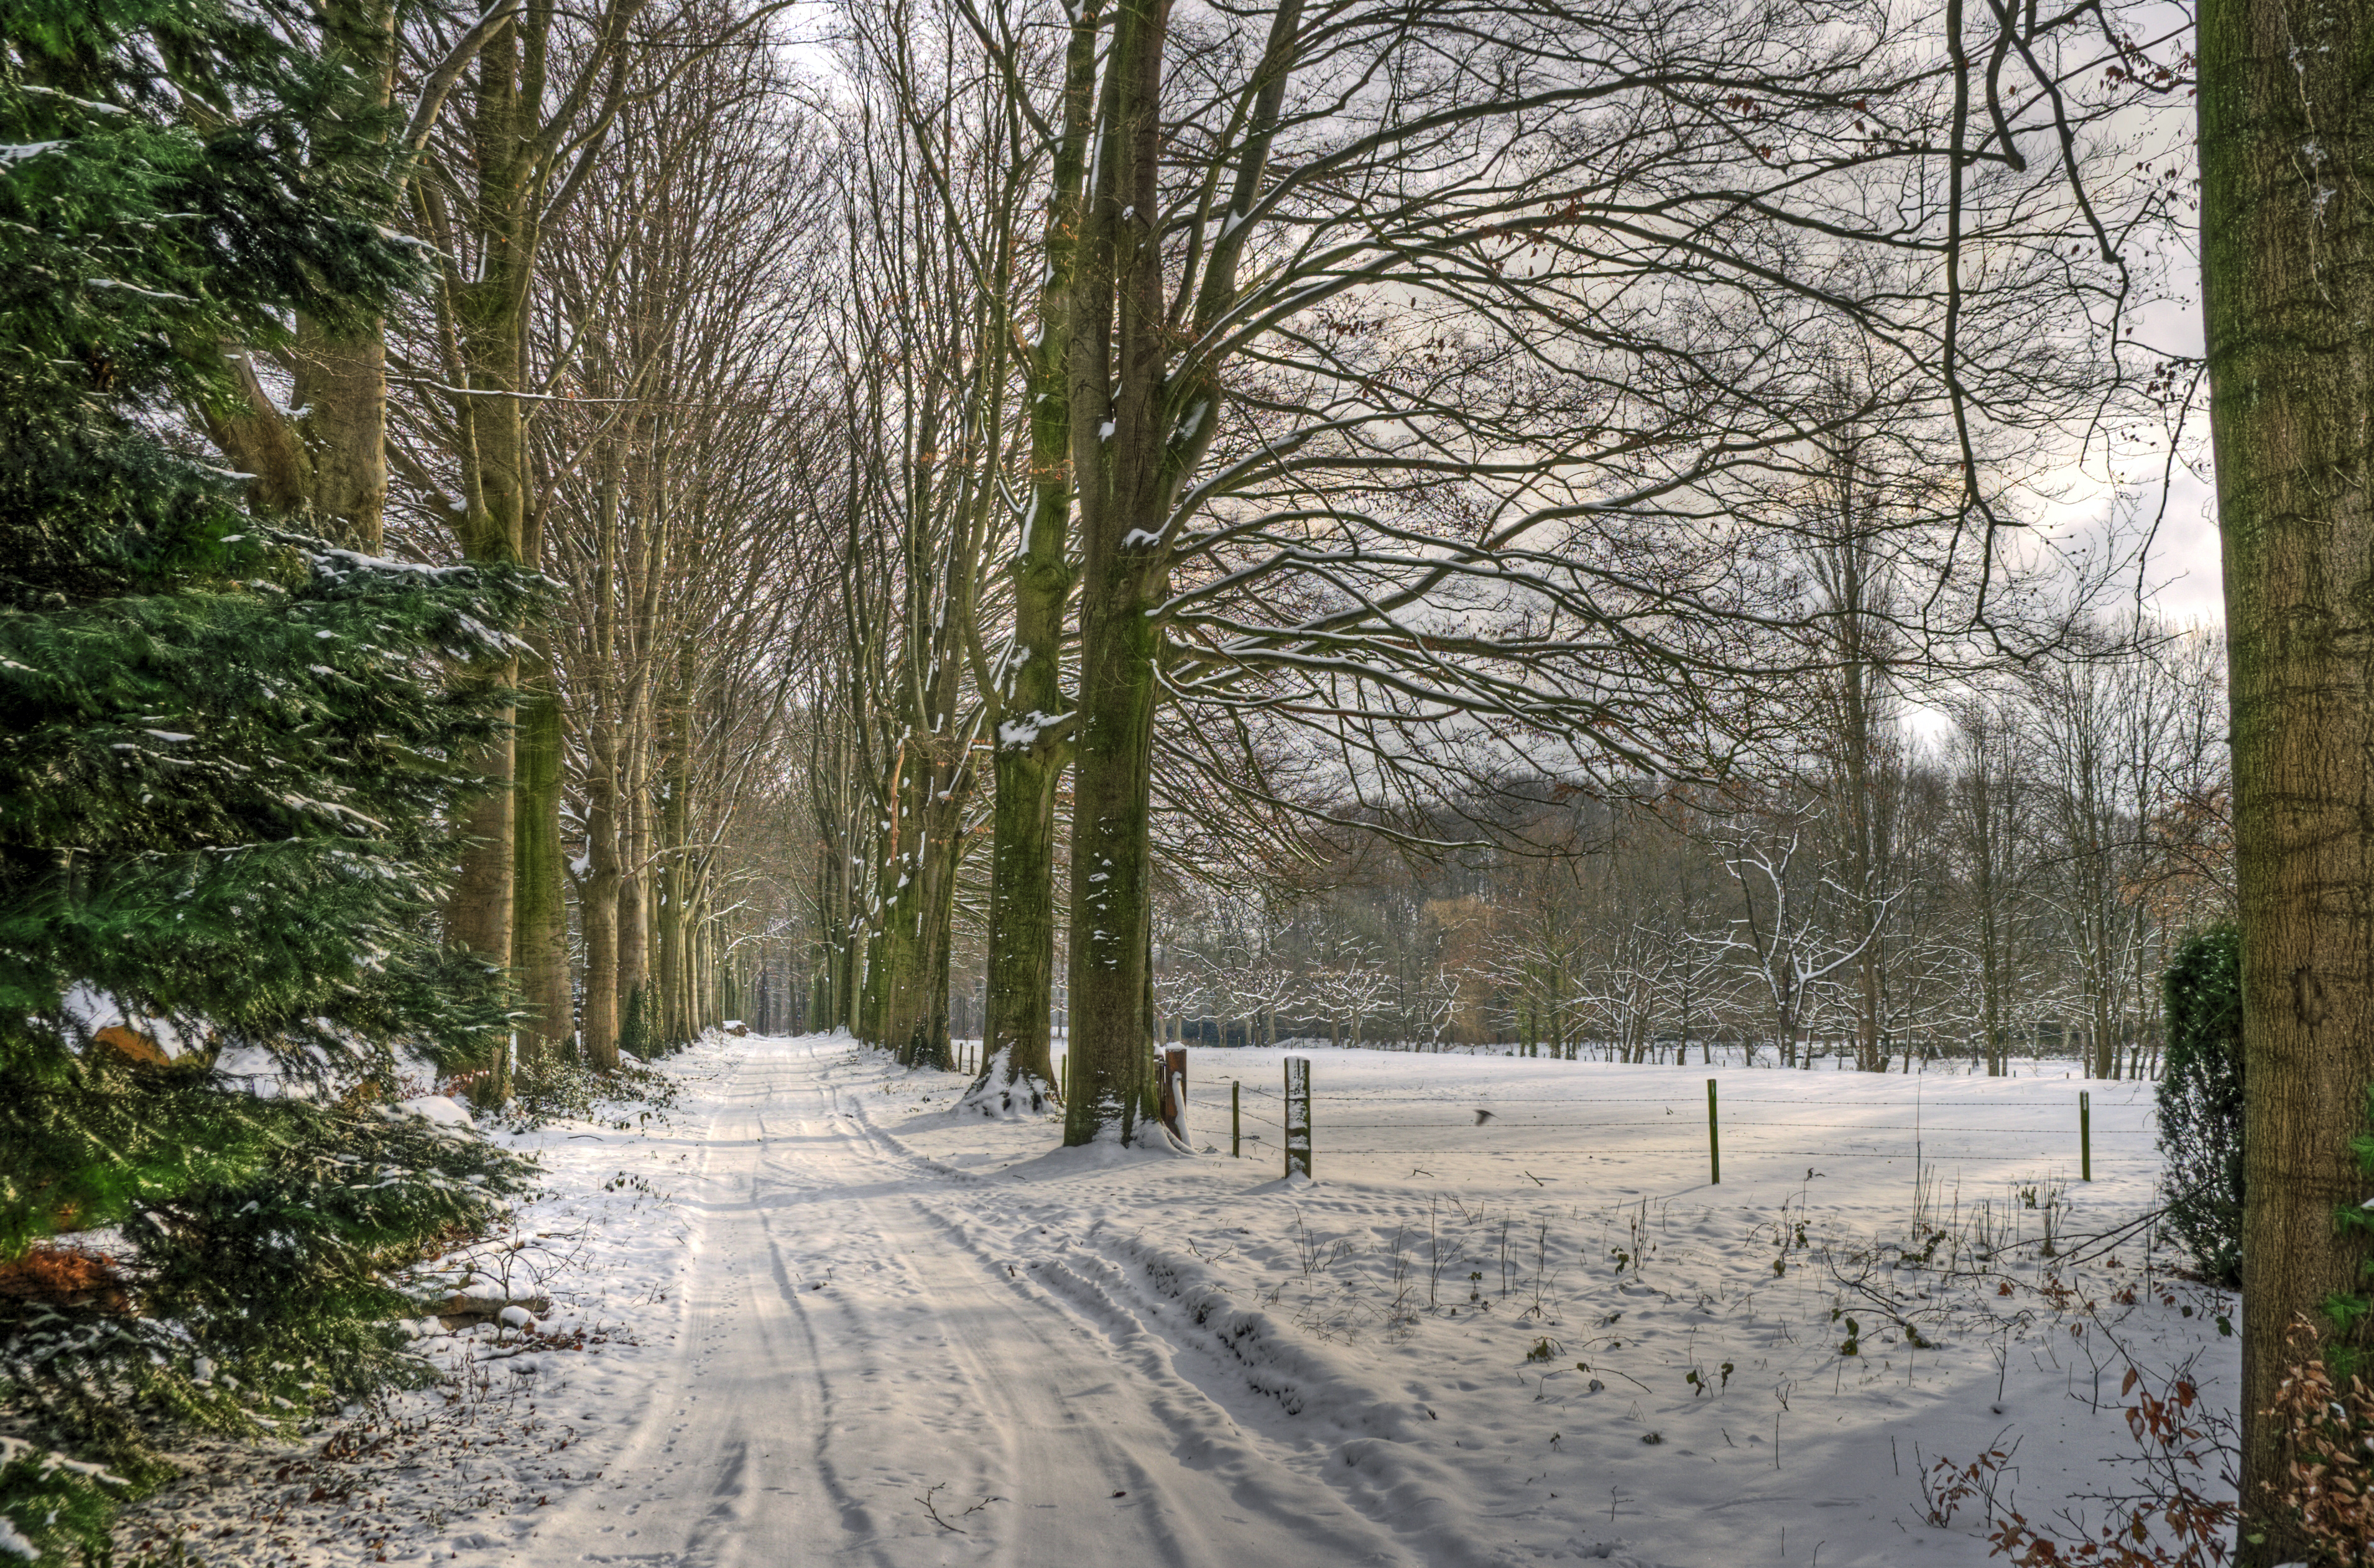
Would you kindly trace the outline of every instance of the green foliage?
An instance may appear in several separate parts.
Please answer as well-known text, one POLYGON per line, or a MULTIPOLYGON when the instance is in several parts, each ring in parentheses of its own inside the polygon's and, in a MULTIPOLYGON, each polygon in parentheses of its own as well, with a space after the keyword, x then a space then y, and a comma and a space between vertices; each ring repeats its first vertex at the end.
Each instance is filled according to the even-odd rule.
POLYGON ((499 1112, 501 1125, 515 1133, 535 1130, 557 1120, 594 1121, 622 1129, 631 1129, 654 1112, 663 1112, 675 1104, 680 1082, 659 1070, 633 1061, 622 1061, 617 1069, 603 1073, 571 1054, 555 1052, 522 1062, 515 1079, 513 1097, 499 1112))
POLYGON ((348 1111, 277 1099, 261 1103, 249 1167, 235 1179, 208 1183, 143 1209, 123 1225, 139 1259, 144 1299, 149 1311, 179 1323, 218 1359, 271 1363, 309 1396, 349 1398, 391 1376, 405 1375, 391 1320, 417 1315, 417 1305, 391 1282, 402 1269, 492 1223, 503 1199, 524 1189, 533 1166, 476 1137, 387 1106, 348 1111))
POLYGON ((2199 934, 2182 945, 2164 977, 2168 1041, 2165 1072, 2157 1094, 2161 1145, 2168 1173, 2168 1224, 2211 1278, 2229 1286, 2239 1285, 2242 1262, 2244 1062, 2239 930, 2226 924, 2199 934))
POLYGON ((41 1565, 65 1562, 87 1549, 88 1543, 103 1539, 115 1498, 125 1490, 126 1482, 100 1468, 18 1439, 0 1435, 0 1555, 29 1557, 41 1565))
POLYGON ((617 1046, 623 1055, 647 1061, 666 1054, 658 1038, 652 1016, 656 1010, 656 1002, 651 987, 639 985, 630 990, 623 1004, 617 1046))
MULTIPOLYGON (((2374 1324, 2374 1197, 2361 1203, 2342 1205, 2335 1211, 2336 1226, 2345 1235, 2355 1236, 2368 1251, 2361 1263, 2360 1277, 2368 1288, 2359 1293, 2336 1293, 2322 1305, 2324 1312, 2334 1328, 2337 1342, 2329 1349, 2327 1359, 2337 1380, 2344 1383, 2367 1373, 2367 1329, 2374 1324)), ((2374 1133, 2362 1132, 2354 1137, 2350 1147, 2368 1183, 2374 1186, 2374 1133)), ((2368 1090, 2368 1121, 2374 1127, 2374 1086, 2368 1090)))
POLYGON ((419 1311, 397 1283, 407 1265, 487 1226, 532 1174, 524 1159, 393 1107, 228 1094, 201 1075, 113 1064, 102 1052, 47 1082, 29 1085, 0 1126, 0 1151, 21 1212, 22 1172, 116 1172, 113 1209, 127 1256, 122 1273, 143 1315, 111 1306, 0 1301, 0 1400, 48 1436, 93 1451, 137 1480, 155 1472, 144 1431, 163 1422, 229 1433, 251 1433, 313 1402, 419 1375, 392 1324, 419 1311))
POLYGON ((464 697, 441 678, 440 663, 497 652, 527 590, 520 577, 377 562, 248 524, 228 477, 159 430, 224 393, 223 341, 269 346, 299 310, 328 320, 374 310, 413 269, 412 251, 371 221, 385 191, 375 169, 306 155, 305 116, 344 88, 329 74, 209 0, 0 0, 0 1065, 41 1073, 78 1043, 75 987, 138 1014, 203 1025, 217 1046, 256 1046, 296 1071, 353 1065, 399 1034, 434 1054, 467 1052, 503 1028, 501 995, 484 973, 443 960, 419 936, 434 915, 442 814, 470 780, 457 762, 493 731, 499 692, 464 697))
POLYGON ((46 1562, 104 1557, 112 1496, 162 1474, 159 1440, 174 1427, 254 1433, 331 1399, 427 1374, 400 1340, 405 1268, 490 1222, 528 1167, 482 1141, 382 1107, 405 1059, 483 1057, 508 1029, 500 977, 440 950, 436 917, 457 808, 476 783, 463 761, 496 731, 503 693, 458 686, 452 667, 502 653, 531 587, 522 575, 370 560, 247 518, 235 486, 186 434, 189 418, 229 395, 222 344, 270 349, 300 312, 329 322, 370 318, 415 270, 414 249, 379 227, 388 189, 352 113, 352 86, 216 0, 0 0, 0 1263, 53 1234, 120 1226, 112 1293, 0 1301, 0 1557, 21 1544, 46 1562))

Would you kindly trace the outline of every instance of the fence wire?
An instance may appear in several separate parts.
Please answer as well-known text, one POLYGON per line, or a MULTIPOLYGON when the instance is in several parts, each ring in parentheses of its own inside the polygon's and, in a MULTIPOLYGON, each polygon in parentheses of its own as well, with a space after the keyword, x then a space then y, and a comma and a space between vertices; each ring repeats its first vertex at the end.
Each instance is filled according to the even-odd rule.
MULTIPOLYGON (((1512 1103, 1477 1093, 1382 1094, 1356 1087, 1329 1094, 1314 1082, 1310 1113, 1317 1155, 1408 1158, 1530 1159, 1661 1153, 1703 1156, 1707 1146, 1706 1123, 1698 1118, 1705 1102, 1695 1092, 1675 1096, 1528 1094, 1512 1103), (1565 1134, 1627 1133, 1651 1128, 1666 1128, 1677 1136, 1648 1147, 1623 1137, 1592 1146, 1578 1140, 1547 1146, 1506 1147, 1491 1141, 1495 1133, 1565 1134), (1489 1119, 1336 1120, 1330 1108, 1351 1114, 1394 1104, 1489 1111, 1489 1119), (1523 1109, 1545 1105, 1660 1107, 1666 1116, 1569 1119, 1527 1117, 1523 1109), (1391 1146, 1330 1143, 1330 1134, 1436 1134, 1454 1130, 1479 1134, 1459 1145, 1436 1141, 1391 1146)), ((1958 1139, 2012 1137, 2079 1142, 2078 1105, 2031 1100, 1894 1098, 1873 1100, 1743 1094, 1724 1095, 1723 1106, 1804 1106, 1820 1104, 1833 1115, 1860 1110, 1920 1116, 1922 1119, 1878 1122, 1718 1117, 1720 1132, 1746 1134, 1724 1152, 1734 1156, 1822 1160, 1933 1158, 1984 1162, 2028 1157, 2033 1148, 1998 1153, 1953 1146, 1958 1139), (1900 1138, 1898 1148, 1777 1147, 1760 1141, 1760 1134, 1839 1133, 1849 1145, 1900 1138), (1926 1120, 1931 1110, 1945 1115, 1981 1110, 2020 1110, 2038 1114, 2028 1125, 1969 1124, 1926 1120)), ((1237 1079, 1240 1122, 1284 1133, 1285 1094, 1237 1079), (1259 1102, 1269 1102, 1279 1114, 1265 1114, 1259 1102)), ((2093 1127, 2084 1135, 2093 1140, 2157 1139, 2156 1109, 2148 1100, 2108 1100, 2094 1109, 2139 1117, 2145 1126, 2093 1127)), ((1228 1095, 1206 1087, 1190 1094, 1188 1102, 1199 1130, 1231 1112, 1228 1095)))

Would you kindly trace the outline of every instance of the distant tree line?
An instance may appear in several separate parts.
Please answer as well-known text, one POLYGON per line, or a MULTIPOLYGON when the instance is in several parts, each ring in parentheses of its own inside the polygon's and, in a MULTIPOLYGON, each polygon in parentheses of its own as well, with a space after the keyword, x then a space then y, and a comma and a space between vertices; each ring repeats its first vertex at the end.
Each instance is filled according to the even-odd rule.
POLYGON ((2163 1046, 2159 977, 2180 942, 2232 909, 2221 641, 2213 631, 2181 630, 2111 652, 2095 651, 1950 699, 1936 727, 1912 731, 1892 718, 1854 771, 1837 765, 1851 738, 1809 724, 1804 766, 1783 783, 1752 790, 1642 786, 1625 794, 1504 802, 1498 847, 1422 860, 1360 845, 1265 878, 1179 887, 1161 908, 1156 1009, 1169 1037, 1235 1046, 1297 1036, 1428 1047, 1498 1042, 1531 1055, 1677 1061, 1687 1045, 1771 1066, 1809 1066, 1817 1056, 1879 1071, 1947 1056, 1999 1075, 2012 1057, 2066 1056, 2094 1077, 2149 1075, 2163 1046))

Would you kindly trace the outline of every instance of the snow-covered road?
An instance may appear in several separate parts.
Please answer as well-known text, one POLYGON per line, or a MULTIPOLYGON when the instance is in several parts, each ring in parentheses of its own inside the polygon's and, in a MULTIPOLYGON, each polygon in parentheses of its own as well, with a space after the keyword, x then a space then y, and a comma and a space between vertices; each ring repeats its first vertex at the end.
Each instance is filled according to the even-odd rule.
POLYGON ((692 1223, 676 1365, 652 1369, 651 1401, 598 1482, 539 1522, 531 1547, 539 1560, 635 1561, 710 1564, 1176 1563, 1369 1564, 1424 1561, 1351 1507, 1303 1454, 1244 1426, 1213 1388, 1244 1385, 1219 1364, 1196 1365, 1089 1270, 1028 1267, 986 1238, 1008 1225, 977 1179, 913 1153, 875 1122, 861 1085, 880 1078, 839 1042, 751 1042, 701 1099, 707 1123, 679 1127, 694 1170, 674 1195, 692 1223))
MULTIPOLYGON (((2182 1379, 2212 1427, 2233 1408, 2233 1298, 2187 1280, 2146 1223, 2157 1180, 2147 1083, 2085 1084, 2041 1062, 2009 1079, 1754 1071, 1360 1050, 1312 1051, 1321 1181, 1278 1179, 1275 1048, 1190 1053, 1195 1155, 1057 1149, 1052 1120, 963 1110, 959 1075, 910 1071, 844 1037, 707 1039, 663 1065, 676 1098, 501 1134, 544 1162, 544 1192, 458 1264, 551 1305, 532 1335, 483 1327, 423 1341, 455 1378, 348 1414, 300 1448, 220 1453, 143 1506, 127 1539, 170 1537, 226 1568, 331 1568, 379 1561, 469 1568, 829 1564, 1315 1568, 1356 1562, 1494 1568, 1576 1561, 1623 1568, 1981 1568, 2005 1511, 2089 1534, 2118 1524, 2143 1475, 2124 1402, 2182 1379), (1982 1497, 1938 1498, 1936 1469, 1992 1455, 1982 1497), (1725 1179, 1709 1182, 1708 1073, 1722 1077, 1725 1179), (2075 1169, 2078 1094, 2091 1094, 2092 1181, 2075 1169), (1228 1155, 1231 1081, 1241 1076, 1244 1158, 1228 1155)), ((2214 1442, 2192 1476, 2221 1496, 2214 1442)))

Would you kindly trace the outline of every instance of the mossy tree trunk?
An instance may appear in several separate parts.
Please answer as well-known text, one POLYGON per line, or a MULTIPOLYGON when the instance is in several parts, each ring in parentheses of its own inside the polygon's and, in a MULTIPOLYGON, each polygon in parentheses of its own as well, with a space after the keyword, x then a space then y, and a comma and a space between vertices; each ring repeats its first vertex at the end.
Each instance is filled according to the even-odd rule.
POLYGON ((2303 1316, 2325 1330, 2321 1304, 2356 1282, 2361 1250, 2335 1230, 2335 1210, 2368 1197, 2350 1150, 2374 1075, 2374 0, 2213 0, 2200 9, 2200 132, 2205 319, 2227 613, 2247 1092, 2242 1448, 2245 1562, 2266 1565, 2312 1555, 2299 1530, 2266 1504, 2266 1487, 2286 1484, 2285 1433, 2267 1412, 2293 1352, 2286 1338, 2303 1316))
POLYGON ((1069 556, 1072 498, 1070 350, 1078 236, 1094 104, 1100 0, 1087 0, 1075 10, 1067 51, 1063 135, 1054 150, 1043 245, 1046 266, 1037 339, 1026 365, 1025 398, 1030 419, 1030 491, 1024 533, 1007 569, 1016 609, 1014 643, 991 685, 994 790, 982 1072, 1001 1074, 1000 1090, 1026 1092, 1035 1110, 1052 1079, 1052 1036, 1055 926, 1056 800, 1061 776, 1069 760, 1072 718, 1060 680, 1064 616, 1075 579, 1069 556))
MULTIPOLYGON (((625 803, 617 912, 617 993, 622 1032, 630 1012, 641 1008, 640 1016, 648 1024, 652 938, 651 850, 652 836, 648 797, 641 786, 643 769, 631 761, 621 780, 620 796, 625 803)), ((629 742, 630 759, 641 747, 629 742)))
POLYGON ((672 1047, 685 1043, 695 1036, 688 925, 693 878, 688 844, 692 822, 688 697, 681 689, 671 695, 658 777, 657 841, 662 852, 655 878, 658 895, 655 916, 657 949, 653 990, 662 1042, 672 1047))
POLYGON ((587 1059, 597 1071, 612 1071, 619 1063, 620 994, 617 988, 620 895, 622 880, 619 863, 614 766, 610 736, 601 733, 589 736, 587 778, 587 868, 579 891, 584 950, 584 999, 582 1032, 587 1059))
MULTIPOLYGON (((382 550, 389 480, 384 323, 377 317, 333 324, 300 312, 283 363, 293 382, 288 408, 265 388, 244 352, 230 354, 240 405, 196 411, 217 443, 251 475, 250 498, 258 510, 294 521, 335 544, 370 555, 382 550)), ((466 68, 497 24, 488 19, 464 32, 445 55, 422 71, 414 121, 391 146, 397 55, 395 7, 390 0, 327 0, 313 10, 320 53, 346 89, 329 100, 310 128, 325 160, 379 158, 393 166, 385 197, 390 216, 399 208, 417 143, 434 121, 456 76, 466 68)))
POLYGON ((948 1069, 954 1065, 948 1014, 956 883, 962 848, 960 836, 970 765, 960 757, 946 778, 941 767, 920 763, 903 782, 901 813, 908 835, 906 844, 887 863, 885 873, 895 884, 884 896, 881 921, 882 985, 875 1039, 906 1065, 948 1069))
POLYGON ((622 875, 621 747, 621 685, 618 665, 623 661, 617 599, 621 579, 621 524, 624 508, 624 439, 617 433, 605 444, 598 497, 598 540, 594 574, 592 643, 596 656, 587 661, 583 755, 585 847, 578 891, 583 943, 582 1039, 586 1059, 600 1072, 618 1067, 622 998, 618 987, 622 875))
POLYGON ((1160 692, 1157 671, 1180 490, 1211 446, 1223 396, 1215 360, 1175 357, 1234 307, 1245 225, 1263 186, 1298 42, 1299 0, 1282 0, 1253 75, 1242 135, 1211 176, 1214 192, 1227 190, 1228 212, 1193 284, 1191 331, 1176 332, 1168 322, 1160 215, 1161 103, 1169 9, 1164 0, 1121 0, 1115 11, 1096 130, 1095 187, 1088 192, 1073 292, 1071 444, 1082 541, 1081 654, 1075 759, 1068 994, 1072 1096, 1066 1108, 1065 1142, 1078 1145, 1114 1129, 1126 1142, 1152 1115, 1151 868, 1149 863, 1153 728, 1160 692))
POLYGON ((573 1056, 574 1001, 570 981, 566 882, 560 816, 564 774, 565 719, 545 637, 537 631, 528 639, 535 650, 523 663, 528 673, 518 715, 512 969, 523 1004, 519 1046, 523 1059, 573 1056))
MULTIPOLYGON (((523 322, 529 302, 535 233, 535 160, 531 140, 542 84, 541 47, 523 48, 519 26, 502 26, 478 53, 470 126, 475 181, 465 224, 478 249, 476 268, 464 274, 451 246, 443 287, 468 392, 458 398, 461 509, 455 522, 464 559, 514 565, 523 563, 527 486, 526 444, 517 393, 523 389, 523 322)), ((489 788, 466 815, 464 852, 448 911, 449 940, 499 966, 511 961, 515 899, 515 738, 507 732, 476 760, 489 788)), ((514 659, 473 673, 484 685, 516 686, 520 669, 514 659)))

